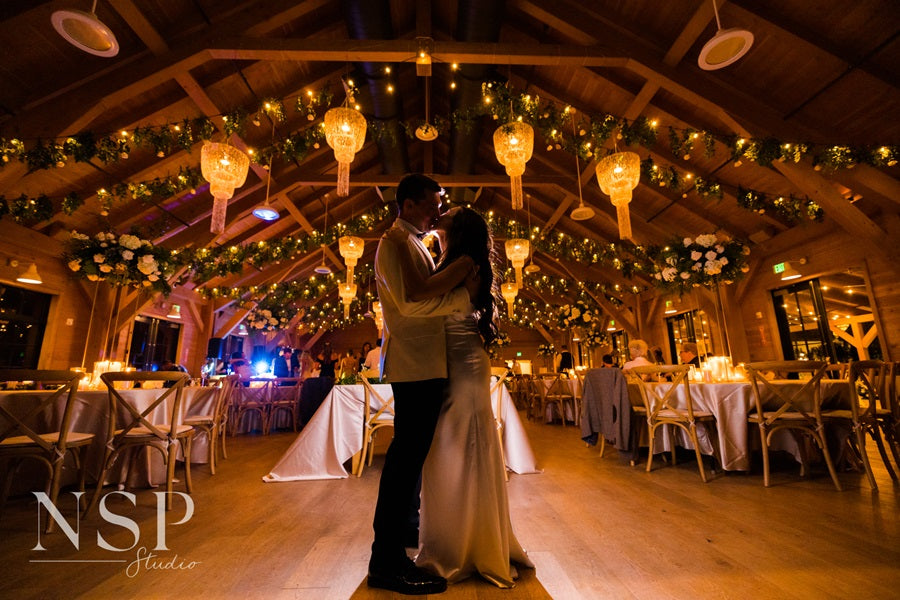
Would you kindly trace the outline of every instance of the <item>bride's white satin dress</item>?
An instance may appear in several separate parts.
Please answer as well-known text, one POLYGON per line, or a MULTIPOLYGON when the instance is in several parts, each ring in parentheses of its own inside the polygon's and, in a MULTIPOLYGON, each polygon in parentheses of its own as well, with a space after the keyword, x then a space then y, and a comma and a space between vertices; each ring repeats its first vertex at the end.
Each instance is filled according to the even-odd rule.
POLYGON ((534 567, 512 531, 505 477, 490 399, 490 363, 473 317, 447 317, 445 322, 450 388, 449 398, 444 404, 433 442, 423 470, 420 528, 420 552, 415 563, 439 574, 452 583, 476 573, 501 588, 513 587, 516 572, 510 561, 529 567, 534 567))

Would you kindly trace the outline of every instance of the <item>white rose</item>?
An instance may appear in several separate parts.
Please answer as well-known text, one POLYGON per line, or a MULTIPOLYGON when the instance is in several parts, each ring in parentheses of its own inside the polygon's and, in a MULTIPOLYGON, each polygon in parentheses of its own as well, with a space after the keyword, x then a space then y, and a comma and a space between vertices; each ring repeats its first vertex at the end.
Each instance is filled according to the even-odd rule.
POLYGON ((573 319, 577 319, 581 313, 581 312, 577 307, 572 309, 572 311, 571 315, 573 319))
POLYGON ((269 318, 268 321, 269 324, 274 326, 278 324, 278 320, 277 319, 273 317, 274 318, 269 318))
POLYGON ((723 257, 719 259, 719 263, 723 266, 729 264, 728 258, 723 256, 723 257))
POLYGON ((691 276, 692 275, 688 272, 681 272, 680 275, 681 279, 686 280, 690 278, 691 276))
POLYGON ((690 237, 686 237, 685 239, 684 237, 683 243, 685 247, 689 247, 693 242, 693 241, 690 237))
POLYGON ((76 271, 80 270, 81 266, 81 262, 78 258, 69 262, 68 266, 72 271, 76 271))
POLYGON ((145 275, 149 275, 153 273, 158 270, 158 265, 155 259, 152 255, 148 254, 142 256, 138 262, 137 267, 139 271, 145 275))
POLYGON ((151 282, 155 282, 159 280, 159 278, 158 276, 154 274, 151 274, 147 276, 147 280, 151 282))
POLYGON ((717 239, 716 235, 712 234, 704 234, 706 235, 701 235, 696 238, 698 244, 704 247, 709 247, 716 243, 717 239))
POLYGON ((105 262, 105 256, 102 254, 95 254, 93 258, 94 262, 99 264, 105 262))
POLYGON ((132 260, 134 256, 134 253, 130 250, 123 250, 121 253, 122 258, 125 260, 132 260))
POLYGON ((707 260, 712 261, 716 260, 718 256, 718 255, 715 251, 711 250, 707 252, 704 255, 707 260))
POLYGON ((123 234, 119 239, 119 244, 124 247, 130 250, 135 250, 141 246, 141 241, 138 237, 131 235, 127 234, 123 234))
POLYGON ((586 312, 585 314, 584 312, 583 320, 586 322, 590 322, 592 319, 592 317, 590 313, 586 312))
POLYGON ((99 270, 104 273, 108 273, 112 271, 113 269, 110 265, 106 264, 102 264, 101 266, 100 264, 99 270))
POLYGON ((675 266, 677 262, 677 259, 674 257, 669 257, 666 259, 666 263, 671 266, 675 266))
POLYGON ((702 270, 703 266, 704 265, 700 262, 696 262, 692 267, 692 271, 698 271, 702 270))
POLYGON ((692 251, 691 256, 691 260, 696 261, 700 260, 700 258, 704 255, 700 252, 695 250, 696 251, 692 251))
POLYGON ((715 248, 716 251, 721 254, 724 253, 725 248, 721 245, 716 245, 715 248))

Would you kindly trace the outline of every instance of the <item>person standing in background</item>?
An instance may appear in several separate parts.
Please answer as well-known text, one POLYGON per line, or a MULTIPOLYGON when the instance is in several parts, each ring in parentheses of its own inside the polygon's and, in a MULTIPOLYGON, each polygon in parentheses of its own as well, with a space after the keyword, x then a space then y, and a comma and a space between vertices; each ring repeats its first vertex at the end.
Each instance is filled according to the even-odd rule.
POLYGON ((568 350, 568 346, 565 344, 563 344, 557 369, 558 372, 568 372, 569 370, 574 368, 574 359, 572 353, 568 350))

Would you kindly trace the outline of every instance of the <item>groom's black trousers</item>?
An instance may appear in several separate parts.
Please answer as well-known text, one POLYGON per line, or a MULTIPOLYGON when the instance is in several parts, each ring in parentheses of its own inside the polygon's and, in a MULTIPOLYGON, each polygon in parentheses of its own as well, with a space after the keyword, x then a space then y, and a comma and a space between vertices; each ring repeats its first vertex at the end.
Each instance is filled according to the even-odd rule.
POLYGON ((395 418, 393 439, 387 452, 381 477, 373 525, 375 534, 369 569, 390 570, 404 562, 406 558, 404 538, 409 522, 410 501, 414 496, 423 465, 431 445, 440 411, 447 394, 448 382, 446 378, 421 381, 391 383, 394 399, 395 418))

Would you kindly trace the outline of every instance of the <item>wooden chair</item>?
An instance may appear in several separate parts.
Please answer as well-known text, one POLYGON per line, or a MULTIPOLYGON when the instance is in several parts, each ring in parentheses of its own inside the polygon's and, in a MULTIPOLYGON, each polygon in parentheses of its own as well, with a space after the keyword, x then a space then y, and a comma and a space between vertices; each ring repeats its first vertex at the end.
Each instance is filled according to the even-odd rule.
POLYGON ((756 409, 748 417, 749 422, 757 425, 759 431, 763 458, 764 485, 769 488, 770 482, 769 448, 773 434, 780 430, 790 431, 797 440, 801 453, 801 476, 806 475, 807 461, 802 436, 806 436, 814 441, 822 453, 833 482, 838 492, 842 489, 826 443, 821 408, 821 380, 826 371, 826 363, 819 361, 767 361, 746 364, 745 368, 750 381, 756 409), (765 373, 773 373, 779 377, 795 374, 810 376, 792 393, 781 386, 774 386, 765 373))
POLYGON ((826 365, 826 370, 824 378, 831 379, 847 379, 849 375, 849 363, 835 363, 826 365))
POLYGON ((822 410, 822 417, 828 421, 850 425, 852 435, 846 439, 852 451, 856 453, 865 470, 870 486, 874 492, 878 489, 865 445, 866 435, 874 440, 887 470, 893 480, 897 480, 897 476, 889 460, 882 437, 882 431, 890 443, 893 429, 893 415, 886 377, 891 370, 890 363, 874 360, 852 362, 849 369, 850 409, 822 410))
MULTIPOLYGON (((646 471, 651 472, 656 430, 660 427, 676 427, 685 431, 694 447, 697 462, 702 482, 707 483, 707 479, 697 432, 697 423, 705 423, 713 439, 713 451, 718 463, 718 450, 715 438, 715 418, 712 413, 694 410, 690 389, 689 371, 691 365, 651 365, 631 368, 625 375, 639 386, 647 417, 649 449, 646 471), (660 395, 662 386, 645 380, 667 379, 671 378, 671 385, 660 395), (676 401, 679 387, 683 388, 684 398, 684 405, 680 407, 676 401)), ((676 463, 676 446, 673 439, 671 454, 673 466, 676 463)))
MULTIPOLYGON (((74 403, 73 398, 83 374, 70 371, 40 370, 1 370, 0 381, 25 381, 34 382, 38 389, 47 389, 29 412, 22 416, 17 416, 0 405, 0 460, 13 462, 8 466, 0 498, 0 510, 5 505, 15 473, 24 459, 33 458, 43 463, 49 472, 45 491, 51 503, 55 505, 62 480, 63 469, 66 456, 71 453, 78 473, 79 491, 84 492, 85 464, 80 450, 89 445, 95 437, 93 433, 82 433, 70 430, 74 403), (64 402, 61 419, 56 411, 60 401, 64 402), (57 389, 44 388, 52 384, 58 384, 57 389), (50 425, 43 428, 38 423, 50 425)), ((45 531, 50 534, 55 526, 55 519, 48 518, 45 531)))
POLYGON ((167 468, 166 481, 166 509, 171 510, 177 450, 180 443, 184 455, 185 485, 187 493, 192 493, 190 466, 191 443, 195 432, 192 426, 181 423, 183 388, 189 378, 186 373, 174 371, 146 372, 113 372, 101 374, 101 379, 108 389, 110 415, 107 444, 97 487, 88 510, 92 509, 99 499, 107 475, 122 452, 137 447, 145 446, 157 450, 162 456, 167 468), (169 383, 170 387, 141 391, 153 391, 157 393, 156 398, 141 409, 128 395, 123 395, 114 385, 119 382, 143 383, 147 381, 169 383), (158 409, 165 411, 168 417, 164 423, 153 423, 149 417, 158 409), (121 417, 122 428, 117 427, 121 417))
POLYGON ((505 457, 503 445, 504 409, 503 392, 504 381, 502 377, 492 381, 496 377, 492 375, 492 380, 490 388, 490 394, 495 425, 500 451, 501 463, 505 478, 508 482, 508 473, 506 467, 505 457))
POLYGON ((885 436, 893 455, 896 464, 900 469, 900 362, 892 362, 890 363, 885 363, 884 393, 884 397, 890 409, 891 415, 889 419, 885 418, 888 424, 885 430, 885 436))
POLYGON ((228 406, 233 388, 238 377, 232 375, 227 378, 219 380, 214 384, 215 390, 215 400, 212 412, 208 414, 187 416, 184 420, 184 424, 194 427, 198 435, 206 435, 208 442, 208 463, 210 467, 211 474, 215 475, 218 456, 218 448, 221 443, 224 455, 224 435, 222 435, 227 424, 228 406))
POLYGON ((569 380, 565 373, 557 373, 553 374, 548 374, 541 377, 541 415, 546 415, 547 406, 554 404, 558 407, 560 414, 562 423, 565 428, 566 425, 566 404, 571 405, 573 418, 575 418, 576 412, 576 404, 575 397, 569 385, 569 380))
POLYGON ((394 418, 393 395, 385 399, 367 380, 363 380, 364 397, 363 402, 363 429, 362 434, 363 442, 355 476, 360 477, 363 471, 367 456, 369 467, 373 463, 374 445, 377 432, 381 429, 394 426, 394 418), (379 408, 372 412, 372 406, 374 401, 379 408))
POLYGON ((583 413, 583 395, 585 380, 585 372, 576 370, 575 373, 576 385, 574 393, 575 417, 575 425, 580 426, 583 413))
POLYGON ((297 424, 299 417, 299 403, 301 387, 301 381, 297 378, 276 378, 270 382, 269 401, 268 428, 267 433, 270 432, 276 422, 276 415, 281 412, 288 413, 293 431, 297 432, 297 424))
POLYGON ((268 434, 270 406, 270 396, 271 380, 265 380, 260 382, 253 381, 249 387, 243 385, 246 381, 240 381, 233 392, 233 406, 232 411, 233 417, 231 425, 233 437, 240 429, 241 423, 246 415, 255 413, 259 415, 261 431, 264 435, 268 434))

